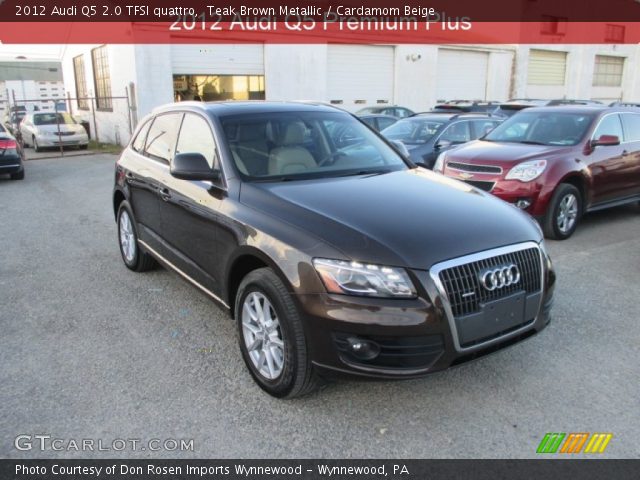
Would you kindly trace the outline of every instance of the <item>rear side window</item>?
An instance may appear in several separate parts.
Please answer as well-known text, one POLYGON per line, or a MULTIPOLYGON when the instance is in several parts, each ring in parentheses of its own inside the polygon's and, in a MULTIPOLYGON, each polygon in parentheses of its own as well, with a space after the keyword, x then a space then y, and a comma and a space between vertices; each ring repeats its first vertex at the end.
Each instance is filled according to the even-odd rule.
POLYGON ((500 123, 493 120, 476 120, 472 122, 475 131, 474 137, 477 138, 484 136, 492 130, 500 123))
POLYGON ((158 160, 168 163, 173 159, 179 130, 183 114, 181 113, 171 113, 159 115, 155 118, 147 136, 146 142, 145 153, 152 158, 158 160))
POLYGON ((136 137, 132 143, 132 148, 136 151, 140 153, 144 152, 144 147, 148 132, 152 122, 149 119, 140 129, 136 137))
POLYGON ((181 153, 200 153, 205 157, 210 167, 213 167, 215 163, 215 144, 211 130, 206 120, 199 115, 187 113, 184 118, 180 132, 176 150, 176 154, 181 153))
POLYGON ((625 113, 622 114, 622 118, 624 126, 626 141, 636 142, 640 141, 640 114, 625 113))
POLYGON ((603 135, 608 135, 617 136, 623 142, 623 134, 622 127, 619 116, 620 115, 614 114, 611 115, 608 115, 603 118, 594 133, 593 138, 596 139, 600 138, 603 135))

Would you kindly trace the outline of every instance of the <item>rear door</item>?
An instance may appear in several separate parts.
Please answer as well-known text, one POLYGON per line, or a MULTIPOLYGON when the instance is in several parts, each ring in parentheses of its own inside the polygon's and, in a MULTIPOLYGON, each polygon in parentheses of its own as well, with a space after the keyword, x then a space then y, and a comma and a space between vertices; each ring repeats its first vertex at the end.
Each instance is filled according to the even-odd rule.
POLYGON ((164 254, 163 249, 159 193, 162 182, 169 175, 169 162, 173 154, 180 119, 179 115, 169 113, 156 116, 149 124, 142 127, 138 135, 132 144, 132 148, 128 149, 126 161, 120 162, 125 169, 126 182, 130 190, 130 200, 138 228, 138 234, 141 240, 159 253, 164 254))
MULTIPOLYGON (((220 222, 219 212, 225 195, 223 189, 213 187, 211 182, 201 181, 181 180, 169 175, 161 188, 161 203, 162 229, 166 245, 168 259, 190 278, 216 295, 220 295, 220 279, 222 273, 218 259, 217 234, 220 222)), ((184 116, 176 145, 175 153, 200 153, 205 157, 212 168, 219 168, 217 149, 210 123, 203 115, 187 111, 184 116)))
POLYGON ((626 159, 628 166, 631 170, 628 180, 627 190, 632 194, 640 194, 640 114, 636 113, 622 113, 622 118, 625 137, 625 146, 628 154, 626 159))

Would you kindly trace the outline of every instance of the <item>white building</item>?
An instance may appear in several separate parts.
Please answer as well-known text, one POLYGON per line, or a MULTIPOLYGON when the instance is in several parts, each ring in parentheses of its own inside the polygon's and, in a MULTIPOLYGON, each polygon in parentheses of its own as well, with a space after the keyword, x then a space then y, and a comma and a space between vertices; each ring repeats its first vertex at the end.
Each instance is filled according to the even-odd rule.
MULTIPOLYGON (((98 97, 96 101, 71 102, 75 114, 85 115, 90 121, 95 111, 99 140, 124 144, 129 140, 131 126, 157 106, 174 100, 199 98, 206 101, 228 99, 311 100, 330 102, 350 111, 373 105, 398 104, 419 111, 429 110, 441 99, 473 99, 503 101, 512 98, 569 98, 640 101, 640 47, 636 45, 569 45, 552 43, 535 45, 353 45, 331 44, 307 45, 241 44, 69 45, 62 60, 65 86, 71 97, 98 97), (127 92, 131 108, 127 106, 127 92), (121 97, 109 101, 110 96, 121 97)), ((561 37, 551 36, 549 41, 558 41, 561 37)))
POLYGON ((56 102, 65 100, 65 89, 63 81, 60 62, 43 60, 41 61, 21 60, 10 59, 12 60, 0 60, 0 118, 2 118, 9 104, 15 104, 25 106, 28 111, 38 110, 43 111, 54 111, 56 102))

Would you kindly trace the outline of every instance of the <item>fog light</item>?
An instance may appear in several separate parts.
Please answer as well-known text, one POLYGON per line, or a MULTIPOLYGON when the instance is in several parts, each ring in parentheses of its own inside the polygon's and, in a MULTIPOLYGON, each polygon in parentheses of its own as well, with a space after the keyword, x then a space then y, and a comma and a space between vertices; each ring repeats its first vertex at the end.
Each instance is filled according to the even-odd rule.
POLYGON ((351 354, 360 359, 365 360, 369 360, 373 359, 379 355, 380 351, 380 347, 374 342, 355 337, 349 337, 347 341, 349 345, 349 350, 351 354))
POLYGON ((515 204, 517 208, 524 210, 528 208, 531 204, 531 201, 526 199, 519 199, 515 204))

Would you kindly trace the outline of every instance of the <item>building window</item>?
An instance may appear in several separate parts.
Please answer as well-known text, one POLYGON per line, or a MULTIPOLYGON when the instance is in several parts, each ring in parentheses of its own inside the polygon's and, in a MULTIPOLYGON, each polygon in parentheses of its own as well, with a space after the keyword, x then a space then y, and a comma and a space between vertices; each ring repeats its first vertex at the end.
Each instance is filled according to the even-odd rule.
POLYGON ((612 56, 596 55, 593 79, 593 86, 597 86, 620 87, 622 84, 623 71, 625 58, 612 56))
POLYGON ((527 85, 554 85, 559 86, 565 84, 566 70, 566 63, 567 53, 560 51, 541 50, 531 49, 529 56, 527 85))
POLYGON ((111 88, 110 81, 107 45, 105 45, 100 47, 96 48, 91 51, 94 76, 96 103, 97 108, 100 110, 112 110, 111 88))
POLYGON ((87 98, 87 91, 85 70, 84 59, 82 55, 73 58, 74 73, 76 89, 76 93, 78 108, 84 110, 88 110, 89 106, 87 98))
POLYGON ((605 32, 605 42, 616 43, 624 43, 625 33, 625 26, 619 25, 607 24, 605 32))
POLYGON ((559 17, 548 15, 542 15, 541 30, 541 34, 556 35, 565 35, 568 18, 564 17, 559 17))
POLYGON ((229 100, 265 100, 265 84, 263 75, 173 75, 174 93, 175 101, 192 100, 212 101, 229 100))

